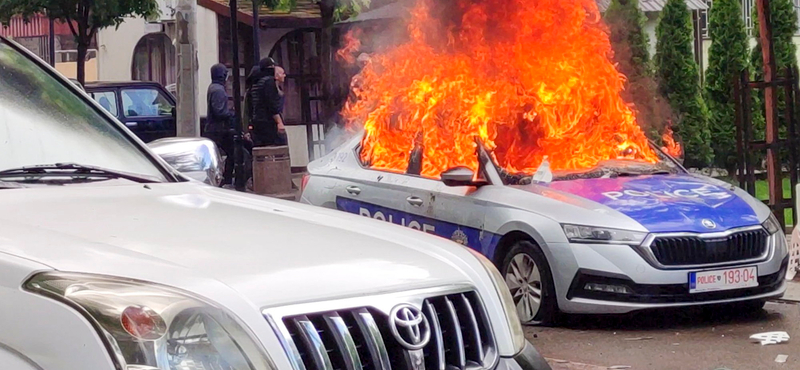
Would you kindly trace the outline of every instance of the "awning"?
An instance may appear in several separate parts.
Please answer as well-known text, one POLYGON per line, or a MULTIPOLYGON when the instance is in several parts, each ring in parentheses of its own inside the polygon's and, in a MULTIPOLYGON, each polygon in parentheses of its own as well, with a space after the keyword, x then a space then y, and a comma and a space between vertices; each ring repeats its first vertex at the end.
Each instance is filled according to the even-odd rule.
MULTIPOLYGON (((21 16, 15 16, 11 18, 8 27, 0 26, 0 36, 13 38, 30 37, 43 37, 49 35, 49 19, 43 15, 34 15, 26 23, 21 16)), ((71 31, 68 24, 56 21, 54 25, 54 30, 56 35, 71 35, 71 31)))
POLYGON ((16 16, 11 18, 8 27, 0 26, 0 36, 16 38, 25 37, 35 37, 44 36, 49 34, 49 22, 45 17, 35 16, 25 22, 22 17, 16 16))

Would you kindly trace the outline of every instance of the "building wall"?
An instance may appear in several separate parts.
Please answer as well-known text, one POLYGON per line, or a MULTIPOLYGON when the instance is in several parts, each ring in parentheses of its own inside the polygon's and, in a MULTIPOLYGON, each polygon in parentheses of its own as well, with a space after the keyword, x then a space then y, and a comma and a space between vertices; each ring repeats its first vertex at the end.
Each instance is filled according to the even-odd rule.
POLYGON ((206 116, 207 107, 206 98, 206 91, 211 82, 210 68, 219 61, 218 30, 217 13, 211 10, 198 6, 197 10, 198 76, 199 86, 198 103, 199 115, 202 117, 206 116))
POLYGON ((120 25, 118 29, 111 27, 98 31, 98 76, 100 81, 126 81, 131 79, 131 72, 134 49, 141 37, 145 35, 145 23, 144 19, 138 18, 126 18, 124 22, 120 25))
POLYGON ((647 20, 644 26, 644 30, 648 38, 649 48, 648 48, 651 58, 655 55, 656 49, 656 35, 655 30, 658 23, 658 17, 659 13, 649 12, 651 13, 646 13, 647 20))
MULTIPOLYGON (((55 69, 59 72, 65 77, 70 78, 77 79, 77 62, 60 62, 55 64, 55 69)), ((85 71, 85 81, 88 82, 98 81, 98 59, 94 58, 87 61, 86 62, 84 67, 85 71)))

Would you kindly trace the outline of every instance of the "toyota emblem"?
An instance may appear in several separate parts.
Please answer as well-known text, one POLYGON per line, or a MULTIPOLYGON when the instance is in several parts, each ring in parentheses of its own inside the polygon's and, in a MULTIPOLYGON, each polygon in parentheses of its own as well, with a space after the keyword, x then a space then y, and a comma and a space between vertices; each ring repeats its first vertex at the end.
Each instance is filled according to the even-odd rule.
POLYGON ((390 328, 393 335, 400 345, 409 350, 417 350, 421 349, 427 345, 430 339, 431 333, 429 323, 427 317, 417 308, 409 304, 401 304, 393 308, 390 314, 390 328))
POLYGON ((713 220, 707 219, 703 219, 701 222, 702 226, 703 226, 708 229, 714 229, 718 226, 716 224, 713 220))

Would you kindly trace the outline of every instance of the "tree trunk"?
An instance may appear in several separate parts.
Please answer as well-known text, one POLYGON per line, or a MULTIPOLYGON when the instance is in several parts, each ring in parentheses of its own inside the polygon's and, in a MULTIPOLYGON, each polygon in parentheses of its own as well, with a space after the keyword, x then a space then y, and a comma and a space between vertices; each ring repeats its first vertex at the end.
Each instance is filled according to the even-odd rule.
POLYGON ((322 21, 321 42, 321 56, 320 60, 322 76, 321 75, 323 93, 325 98, 323 109, 323 120, 327 130, 333 122, 333 118, 336 112, 334 110, 334 103, 332 79, 332 47, 333 37, 334 15, 336 4, 336 0, 321 0, 319 4, 321 12, 322 21))
POLYGON ((77 44, 77 79, 82 86, 85 85, 85 64, 87 52, 89 44, 86 40, 82 40, 86 37, 85 36, 81 36, 77 44))

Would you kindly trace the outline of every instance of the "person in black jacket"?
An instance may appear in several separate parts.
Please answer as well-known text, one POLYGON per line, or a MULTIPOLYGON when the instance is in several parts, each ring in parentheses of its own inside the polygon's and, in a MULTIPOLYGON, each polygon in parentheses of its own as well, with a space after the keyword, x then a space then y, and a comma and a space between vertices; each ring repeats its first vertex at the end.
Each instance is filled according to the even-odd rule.
POLYGON ((252 88, 251 97, 253 117, 252 121, 254 146, 276 146, 287 145, 284 122, 282 117, 284 101, 284 96, 281 86, 286 75, 283 69, 275 64, 269 57, 260 61, 261 76, 252 88))
POLYGON ((233 179, 234 163, 234 127, 235 115, 234 111, 230 109, 228 101, 228 96, 225 85, 228 77, 228 70, 223 64, 216 64, 210 68, 212 82, 209 86, 207 92, 207 122, 204 129, 204 136, 214 141, 226 154, 225 166, 222 185, 230 185, 233 179))

